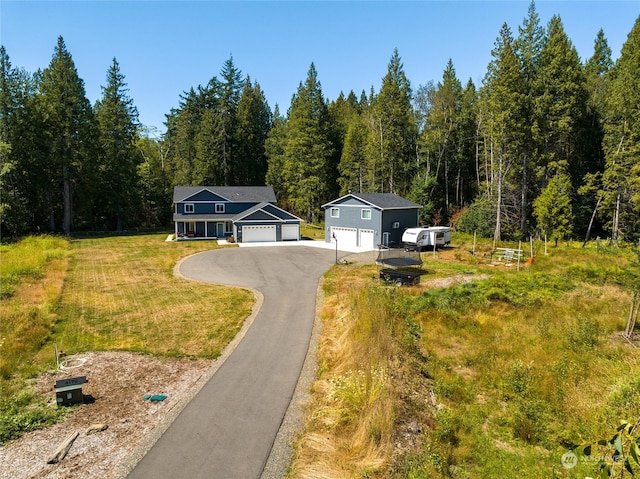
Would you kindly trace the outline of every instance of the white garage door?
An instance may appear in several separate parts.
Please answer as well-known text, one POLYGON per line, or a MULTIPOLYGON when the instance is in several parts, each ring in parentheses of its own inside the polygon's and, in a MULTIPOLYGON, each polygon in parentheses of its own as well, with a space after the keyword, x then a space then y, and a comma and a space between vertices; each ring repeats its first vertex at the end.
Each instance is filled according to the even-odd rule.
POLYGON ((335 227, 331 227, 331 242, 334 243, 334 235, 338 242, 338 248, 357 247, 357 229, 353 228, 335 227))
POLYGON ((368 249, 372 250, 375 249, 374 236, 374 230, 370 230, 361 229, 359 232, 359 247, 368 249))
POLYGON ((242 231, 242 242, 248 243, 249 242, 276 242, 276 229, 275 225, 252 225, 250 226, 243 226, 242 231))
POLYGON ((282 239, 286 241, 287 240, 299 240, 300 235, 299 230, 299 224, 283 224, 282 227, 282 239))

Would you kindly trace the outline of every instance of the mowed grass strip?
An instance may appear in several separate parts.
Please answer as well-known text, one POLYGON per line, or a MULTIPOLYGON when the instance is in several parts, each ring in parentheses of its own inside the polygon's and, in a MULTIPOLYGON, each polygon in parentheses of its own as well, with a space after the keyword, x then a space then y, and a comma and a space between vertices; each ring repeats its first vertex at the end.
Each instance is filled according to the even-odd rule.
POLYGON ((90 350, 129 350, 158 355, 216 358, 236 334, 250 313, 254 300, 252 292, 242 289, 194 282, 174 277, 173 268, 177 261, 192 254, 218 247, 215 242, 164 242, 165 235, 122 236, 102 238, 76 239, 71 242, 72 256, 59 307, 55 335, 59 347, 68 354, 90 350))

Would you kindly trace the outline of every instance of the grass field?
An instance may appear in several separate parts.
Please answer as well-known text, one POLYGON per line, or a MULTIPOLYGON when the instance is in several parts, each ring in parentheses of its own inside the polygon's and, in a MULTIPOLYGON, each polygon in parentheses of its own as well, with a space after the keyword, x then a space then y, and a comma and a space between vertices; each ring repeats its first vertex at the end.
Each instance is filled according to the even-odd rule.
POLYGON ((48 236, 28 238, 17 244, 3 245, 0 279, 3 285, 2 307, 0 311, 0 442, 18 436, 21 431, 33 429, 57 419, 61 411, 44 407, 45 399, 33 397, 25 380, 55 366, 54 342, 67 354, 88 351, 125 350, 157 355, 215 358, 235 335, 250 312, 254 301, 252 293, 242 289, 196 283, 173 277, 173 268, 178 260, 194 253, 218 247, 216 242, 204 241, 165 243, 166 233, 67 240, 48 236))
POLYGON ((565 469, 560 462, 570 443, 585 444, 610 437, 622 418, 634 422, 640 415, 640 351, 621 337, 629 310, 633 254, 629 250, 611 249, 594 243, 587 249, 571 246, 549 249, 549 256, 538 255, 533 265, 517 271, 516 266, 492 265, 484 254, 492 249, 490 243, 478 245, 476 256, 470 256, 471 238, 454 236, 455 247, 437 254, 423 253, 427 274, 418 288, 383 287, 370 279, 378 273, 374 266, 337 266, 327 275, 324 286, 327 300, 323 308, 324 327, 318 354, 320 370, 314 387, 305 432, 300 439, 291 478, 342 477, 426 478, 437 477, 474 478, 570 478, 594 475, 594 462, 581 461, 574 469, 565 469), (458 278, 448 287, 428 288, 428 281, 447 277, 458 278), (461 278, 475 280, 457 284, 461 278))

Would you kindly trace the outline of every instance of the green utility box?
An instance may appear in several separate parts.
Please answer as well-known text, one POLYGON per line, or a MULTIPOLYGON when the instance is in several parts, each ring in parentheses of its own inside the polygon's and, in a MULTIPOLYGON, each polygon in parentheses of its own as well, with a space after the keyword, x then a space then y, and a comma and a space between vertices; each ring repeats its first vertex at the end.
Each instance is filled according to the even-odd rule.
POLYGON ((82 385, 88 382, 85 375, 77 377, 57 380, 55 384, 56 401, 58 406, 68 406, 76 404, 80 404, 84 402, 84 396, 82 390, 82 385))

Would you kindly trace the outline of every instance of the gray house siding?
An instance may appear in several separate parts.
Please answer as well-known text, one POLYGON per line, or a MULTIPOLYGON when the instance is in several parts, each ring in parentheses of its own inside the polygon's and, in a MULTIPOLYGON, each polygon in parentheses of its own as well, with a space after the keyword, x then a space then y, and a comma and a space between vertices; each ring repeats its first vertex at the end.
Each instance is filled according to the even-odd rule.
POLYGON ((418 212, 421 206, 393 194, 350 194, 322 206, 325 211, 325 242, 330 243, 334 241, 334 233, 339 243, 353 245, 363 248, 375 246, 382 244, 392 246, 400 244, 403 232, 406 228, 418 226, 418 212))
POLYGON ((417 226, 419 218, 417 208, 412 210, 388 210, 383 212, 382 231, 389 233, 389 240, 390 244, 400 245, 403 232, 408 228, 417 226))

